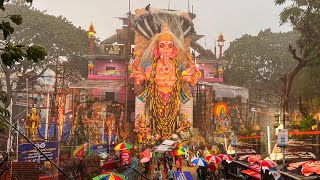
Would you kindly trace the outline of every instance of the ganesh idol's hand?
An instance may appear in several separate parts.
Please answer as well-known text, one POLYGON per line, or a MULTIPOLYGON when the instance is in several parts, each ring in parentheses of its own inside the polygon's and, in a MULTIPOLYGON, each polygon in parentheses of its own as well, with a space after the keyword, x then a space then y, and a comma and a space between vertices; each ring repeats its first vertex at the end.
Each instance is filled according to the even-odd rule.
POLYGON ((134 73, 133 71, 133 76, 136 84, 139 84, 147 79, 146 74, 142 71, 135 71, 134 73))
POLYGON ((191 74, 186 71, 183 71, 181 75, 181 81, 191 83, 192 82, 192 78, 191 74))

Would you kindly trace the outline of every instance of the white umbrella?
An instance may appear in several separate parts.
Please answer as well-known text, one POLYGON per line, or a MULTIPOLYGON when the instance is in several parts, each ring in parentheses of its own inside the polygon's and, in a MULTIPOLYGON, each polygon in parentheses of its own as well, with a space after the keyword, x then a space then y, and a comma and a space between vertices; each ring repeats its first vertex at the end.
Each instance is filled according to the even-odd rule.
POLYGON ((204 159, 200 158, 194 158, 192 161, 192 163, 198 166, 204 166, 202 167, 208 166, 208 164, 204 159))

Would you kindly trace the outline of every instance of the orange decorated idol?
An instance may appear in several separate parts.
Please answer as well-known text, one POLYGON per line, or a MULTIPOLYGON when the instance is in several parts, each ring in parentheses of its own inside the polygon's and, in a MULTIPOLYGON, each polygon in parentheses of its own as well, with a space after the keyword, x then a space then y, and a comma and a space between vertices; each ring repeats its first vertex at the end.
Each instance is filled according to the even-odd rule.
POLYGON ((194 86, 201 75, 190 55, 190 40, 188 36, 193 32, 193 25, 188 15, 181 13, 156 10, 149 12, 142 10, 137 10, 135 26, 136 30, 135 37, 135 57, 131 65, 132 72, 130 76, 134 81, 136 97, 136 115, 143 114, 150 117, 149 125, 153 134, 158 133, 165 139, 169 138, 175 131, 174 127, 178 122, 179 113, 192 112, 192 101, 190 101, 192 97, 190 86, 194 86))

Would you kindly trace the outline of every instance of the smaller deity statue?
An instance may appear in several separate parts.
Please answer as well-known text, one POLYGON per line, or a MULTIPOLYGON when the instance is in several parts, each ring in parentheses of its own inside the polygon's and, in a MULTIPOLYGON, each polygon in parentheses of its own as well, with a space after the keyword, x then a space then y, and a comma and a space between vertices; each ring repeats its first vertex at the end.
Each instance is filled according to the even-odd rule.
POLYGON ((107 136, 110 136, 111 137, 113 130, 114 132, 115 126, 114 128, 115 124, 115 118, 113 114, 109 114, 109 115, 106 119, 106 128, 107 136))
POLYGON ((28 115, 27 120, 25 125, 28 130, 29 128, 29 138, 31 138, 31 140, 35 141, 36 139, 36 134, 37 130, 41 127, 40 117, 37 112, 37 109, 36 108, 32 108, 31 113, 28 115))
POLYGON ((222 109, 219 115, 219 116, 216 117, 217 121, 217 130, 220 131, 224 132, 225 131, 229 131, 230 129, 230 117, 226 114, 224 110, 222 109))
MULTIPOLYGON (((134 132, 137 133, 138 137, 138 139, 141 139, 142 141, 146 140, 147 137, 147 124, 145 116, 142 114, 140 115, 138 115, 138 117, 135 121, 135 127, 134 132)), ((151 132, 148 132, 149 133, 151 134, 151 132)), ((150 131, 150 127, 149 130, 150 131)))
POLYGON ((145 139, 146 139, 149 143, 151 139, 151 129, 148 125, 146 129, 145 139))
POLYGON ((91 133, 92 136, 90 137, 94 138, 92 140, 93 144, 99 144, 100 140, 100 132, 98 126, 97 128, 97 123, 93 128, 92 126, 91 133))
POLYGON ((184 114, 183 116, 183 120, 179 123, 179 128, 177 129, 177 133, 181 133, 180 134, 183 140, 184 139, 189 139, 192 135, 192 126, 193 124, 187 119, 189 119, 189 115, 188 114, 184 114))

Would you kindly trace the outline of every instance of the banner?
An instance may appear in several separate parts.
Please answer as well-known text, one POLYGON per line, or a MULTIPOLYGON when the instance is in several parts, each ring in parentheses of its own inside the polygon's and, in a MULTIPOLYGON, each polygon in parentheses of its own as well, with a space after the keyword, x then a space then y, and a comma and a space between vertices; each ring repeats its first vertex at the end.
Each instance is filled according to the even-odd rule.
MULTIPOLYGON (((27 161, 36 162, 40 160, 40 162, 42 162, 47 161, 45 157, 39 153, 35 147, 31 144, 27 143, 23 144, 20 144, 18 148, 19 152, 18 162, 19 161, 27 161)), ((34 144, 49 158, 49 159, 54 161, 57 160, 58 160, 58 150, 59 144, 57 141, 53 141, 51 142, 39 142, 34 144)))
POLYGON ((121 155, 120 153, 121 159, 121 163, 124 167, 126 164, 130 165, 130 150, 125 150, 121 151, 121 155))
POLYGON ((235 146, 233 147, 237 146, 238 141, 237 138, 238 137, 233 137, 231 140, 231 146, 235 146))
POLYGON ((92 145, 91 148, 92 154, 99 156, 101 153, 109 153, 109 145, 105 144, 101 145, 92 145))
POLYGON ((279 147, 283 147, 288 146, 288 129, 279 129, 278 133, 278 137, 277 144, 279 147))

